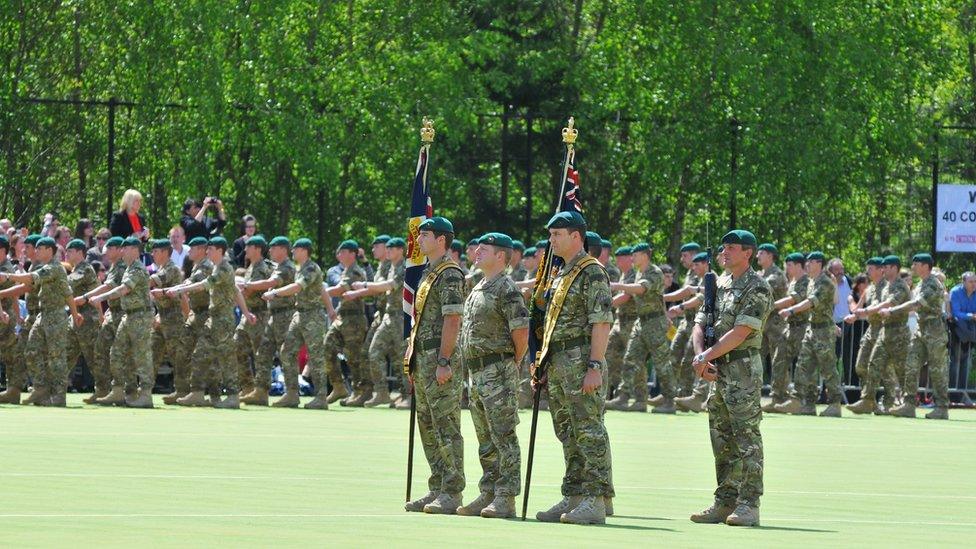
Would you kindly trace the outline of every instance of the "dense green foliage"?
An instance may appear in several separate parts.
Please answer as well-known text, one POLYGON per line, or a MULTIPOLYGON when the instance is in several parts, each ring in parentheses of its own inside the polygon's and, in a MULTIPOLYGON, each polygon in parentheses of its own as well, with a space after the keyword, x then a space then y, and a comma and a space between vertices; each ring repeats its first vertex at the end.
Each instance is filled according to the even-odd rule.
MULTIPOLYGON (((463 238, 497 228, 534 241, 551 211, 563 153, 559 131, 572 114, 580 131, 578 158, 590 220, 596 230, 618 243, 648 237, 671 260, 681 240, 713 241, 729 223, 732 188, 739 223, 788 250, 817 248, 855 262, 886 248, 905 255, 930 244, 931 168, 936 124, 976 124, 976 53, 972 3, 942 0, 744 2, 435 0, 421 4, 387 0, 314 1, 310 0, 159 0, 139 2, 0 0, 0 214, 34 225, 51 209, 68 222, 84 216, 103 224, 107 210, 129 186, 144 192, 151 226, 158 235, 178 218, 178 205, 188 196, 219 193, 233 217, 254 212, 265 232, 312 235, 324 252, 343 237, 403 230, 422 116, 432 116, 438 133, 432 156, 435 210, 455 219, 463 238), (31 98, 121 100, 136 104, 116 107, 114 194, 107 196, 108 107, 37 104, 31 98)), ((943 131, 939 155, 955 178, 972 177, 976 135, 943 131)))

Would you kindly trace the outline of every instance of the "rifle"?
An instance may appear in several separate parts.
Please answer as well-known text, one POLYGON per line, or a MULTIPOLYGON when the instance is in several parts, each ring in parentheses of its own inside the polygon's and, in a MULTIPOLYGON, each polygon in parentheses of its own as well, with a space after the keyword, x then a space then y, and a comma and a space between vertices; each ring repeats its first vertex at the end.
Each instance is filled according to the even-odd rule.
MULTIPOLYGON (((703 286, 704 300, 702 308, 705 318, 705 322, 703 326, 704 336, 704 349, 708 349, 714 345, 716 341, 715 333, 716 311, 717 287, 717 280, 715 272, 711 270, 709 261, 709 269, 703 277, 703 286)), ((713 364, 707 363, 699 374, 702 378, 706 379, 705 374, 709 374, 713 376, 717 375, 717 371, 713 364)), ((709 256, 711 256, 711 251, 709 248, 709 256)))

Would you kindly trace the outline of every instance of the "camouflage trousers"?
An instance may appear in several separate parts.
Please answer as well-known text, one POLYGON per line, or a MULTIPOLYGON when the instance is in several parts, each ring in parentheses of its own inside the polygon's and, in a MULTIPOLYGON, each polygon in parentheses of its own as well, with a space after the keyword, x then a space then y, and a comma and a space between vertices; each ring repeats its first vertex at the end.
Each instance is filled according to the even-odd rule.
POLYGON ((639 401, 646 401, 648 396, 647 383, 647 364, 650 359, 656 371, 657 383, 661 393, 668 398, 673 398, 675 394, 674 377, 669 359, 669 350, 667 338, 667 318, 663 313, 659 315, 646 316, 634 323, 628 343, 624 361, 624 369, 619 389, 639 401))
POLYGON ((298 360, 297 356, 302 346, 306 346, 308 355, 308 368, 314 377, 313 382, 318 393, 326 395, 326 385, 324 377, 325 369, 325 357, 324 344, 326 329, 326 314, 323 308, 313 308, 306 310, 295 310, 292 315, 281 348, 280 359, 287 381, 289 377, 289 372, 295 372, 294 382, 297 389, 298 360))
POLYGON ((70 385, 71 373, 77 363, 79 358, 83 358, 87 367, 92 371, 95 360, 95 344, 97 337, 101 318, 97 310, 91 306, 84 306, 79 311, 84 319, 83 325, 76 327, 69 321, 68 341, 66 353, 68 368, 65 381, 65 385, 70 385))
POLYGON ((184 336, 183 344, 179 346, 179 357, 174 365, 174 384, 176 392, 182 395, 191 391, 190 379, 192 373, 191 366, 191 358, 196 348, 200 343, 210 317, 210 312, 208 308, 192 311, 184 324, 184 336))
POLYGON ((14 308, 7 311, 10 318, 7 324, 0 324, 0 359, 4 364, 7 388, 23 389, 26 383, 26 373, 23 354, 23 347, 20 343, 20 339, 26 340, 29 329, 25 324, 21 332, 23 337, 19 338, 16 330, 17 312, 14 308))
POLYGON ((718 366, 718 378, 715 384, 714 392, 708 402, 710 436, 715 464, 717 487, 714 493, 715 500, 723 505, 734 507, 739 504, 758 508, 760 498, 763 493, 763 445, 760 427, 762 416, 760 405, 763 366, 760 354, 756 353, 750 357, 742 358, 718 366))
MULTIPOLYGON (((794 360, 798 358, 808 324, 806 321, 796 323, 788 323, 784 337, 779 346, 775 349, 771 373, 771 397, 774 402, 783 402, 789 398, 789 387, 794 360)), ((778 314, 774 311, 769 314, 778 314)))
POLYGON ((352 385, 357 391, 372 390, 372 381, 365 371, 362 350, 367 328, 363 315, 356 314, 348 318, 339 316, 328 329, 324 339, 325 367, 325 373, 333 386, 339 386, 343 385, 342 374, 339 364, 338 355, 342 351, 350 371, 352 385))
POLYGON ((677 378, 678 392, 681 396, 691 395, 699 380, 695 376, 691 364, 694 354, 691 337, 693 322, 684 317, 679 324, 670 345, 670 362, 671 370, 677 378))
POLYGON ((862 391, 865 395, 872 396, 876 395, 881 378, 885 379, 884 401, 887 407, 894 403, 894 394, 902 376, 898 374, 904 371, 910 340, 910 333, 906 323, 895 323, 888 325, 883 325, 879 332, 870 356, 866 377, 862 384, 862 391))
POLYGON ((282 366, 286 389, 292 392, 298 392, 298 380, 297 359, 290 362, 285 361, 282 349, 294 312, 293 308, 270 309, 266 320, 263 325, 263 336, 255 356, 255 374, 254 383, 257 388, 268 390, 270 386, 270 372, 273 368, 275 354, 278 353, 282 366))
MULTIPOLYGON (((403 320, 398 311, 393 317, 384 314, 379 325, 376 329, 368 350, 368 356, 369 374, 374 388, 387 387, 387 362, 392 365, 394 372, 398 372, 402 376, 402 363, 405 350, 405 341, 403 337, 403 320)), ((408 387, 407 379, 403 379, 401 387, 408 387)))
POLYGON ((610 442, 604 423, 604 404, 605 394, 602 387, 589 395, 582 391, 583 380, 587 371, 590 351, 589 344, 552 353, 547 373, 549 396, 549 408, 556 436, 562 445, 565 465, 565 471, 560 492, 565 496, 614 496, 612 481, 610 442))
POLYGON ((773 370, 775 366, 775 357, 777 350, 783 346, 787 336, 787 323, 773 310, 769 316, 766 324, 764 328, 761 353, 765 369, 765 363, 768 356, 770 368, 770 381, 771 385, 776 381, 773 370))
POLYGON ((514 496, 520 494, 520 449, 516 429, 519 421, 516 395, 519 371, 512 358, 470 369, 472 382, 470 396, 470 410, 478 440, 478 454, 483 473, 479 483, 479 492, 492 492, 497 496, 514 496))
MULTIPOLYGON (((186 370, 186 363, 179 362, 187 357, 182 348, 186 343, 186 333, 185 320, 179 308, 160 310, 158 326, 154 321, 151 340, 154 378, 163 363, 168 362, 173 370, 175 383, 179 372, 186 370)), ((181 376, 180 382, 175 388, 180 395, 190 391, 185 376, 181 376)))
MULTIPOLYGON (((855 371, 859 379, 859 382, 862 387, 860 398, 866 397, 865 385, 871 354, 878 338, 881 326, 878 324, 869 324, 867 329, 862 335, 855 364, 855 371)), ((875 395, 871 395, 872 401, 875 395)))
POLYGON ((442 385, 438 384, 435 376, 439 348, 433 348, 423 352, 415 352, 413 377, 416 403, 416 419, 422 444, 431 472, 428 482, 429 491, 455 494, 463 492, 465 484, 463 461, 463 439, 460 429, 460 401, 462 382, 458 360, 452 360, 453 377, 442 385))
POLYGON ((66 346, 69 328, 67 314, 63 311, 43 311, 39 313, 31 328, 28 336, 25 357, 35 385, 47 388, 53 392, 63 390, 68 372, 66 346))
POLYGON ((154 315, 149 309, 135 312, 127 312, 123 314, 110 350, 110 368, 115 386, 132 387, 137 385, 141 389, 151 391, 155 383, 152 353, 151 334, 154 315))
MULTIPOLYGON (((123 313, 120 309, 106 311, 104 319, 98 330, 97 338, 95 342, 95 356, 94 363, 90 368, 95 381, 96 388, 100 390, 108 390, 113 383, 111 365, 111 351, 123 313)), ((133 387, 126 387, 127 391, 133 387)), ((123 381, 118 380, 117 384, 123 381)))
POLYGON ((233 338, 236 353, 237 365, 238 386, 243 390, 248 391, 256 386, 255 378, 259 375, 269 376, 269 368, 260 366, 257 361, 257 353, 261 346, 269 316, 267 309, 252 311, 258 320, 252 325, 247 322, 246 318, 242 316, 236 328, 233 338), (252 356, 255 361, 252 370, 252 356))
POLYGON ((796 370, 795 387, 798 398, 805 403, 815 403, 819 395, 819 381, 822 376, 827 393, 828 402, 832 404, 842 402, 842 389, 835 351, 836 327, 832 322, 826 325, 815 327, 811 324, 808 328, 802 342, 796 370))
POLYGON ((234 347, 235 318, 233 309, 227 310, 212 310, 190 358, 190 384, 193 391, 209 390, 210 394, 219 394, 222 387, 231 396, 239 391, 237 376, 237 358, 234 347))
POLYGON ((624 359, 628 342, 636 316, 623 317, 618 315, 614 322, 610 332, 607 350, 605 355, 608 372, 604 379, 604 389, 607 393, 610 387, 617 388, 621 383, 621 374, 624 369, 624 359))
POLYGON ((933 392, 933 399, 936 407, 949 407, 948 387, 947 330, 945 324, 941 318, 932 318, 919 323, 919 330, 911 337, 909 352, 904 377, 901 381, 904 397, 907 402, 912 402, 919 386, 919 374, 923 365, 928 364, 929 378, 933 392))

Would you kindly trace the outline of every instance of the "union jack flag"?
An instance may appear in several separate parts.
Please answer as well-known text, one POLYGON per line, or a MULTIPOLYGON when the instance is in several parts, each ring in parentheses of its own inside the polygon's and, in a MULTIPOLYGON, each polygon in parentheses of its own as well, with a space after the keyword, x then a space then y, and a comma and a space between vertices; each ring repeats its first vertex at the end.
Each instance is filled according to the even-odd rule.
POLYGON ((580 187, 580 179, 579 172, 575 169, 574 164, 575 158, 573 153, 570 157, 565 176, 565 192, 562 198, 559 211, 576 211, 583 214, 582 198, 580 187))
POLYGON ((429 193, 428 180, 428 166, 429 144, 421 147, 413 186, 410 217, 408 223, 408 234, 406 264, 403 293, 404 338, 409 337, 414 317, 414 298, 427 263, 427 259, 421 252, 417 244, 417 240, 419 233, 419 225, 425 220, 433 216, 432 204, 429 193))

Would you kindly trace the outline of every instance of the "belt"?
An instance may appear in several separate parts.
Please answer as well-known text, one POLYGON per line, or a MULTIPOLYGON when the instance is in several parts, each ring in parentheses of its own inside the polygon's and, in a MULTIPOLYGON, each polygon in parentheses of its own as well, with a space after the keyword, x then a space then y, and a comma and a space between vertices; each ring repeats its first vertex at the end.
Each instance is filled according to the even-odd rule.
POLYGON ((663 317, 665 316, 665 312, 661 311, 656 311, 654 312, 646 313, 642 315, 638 315, 638 320, 645 321, 656 318, 663 317))
POLYGON ((750 348, 746 349, 735 349, 713 361, 719 364, 727 364, 733 361, 745 358, 748 358, 759 354, 760 350, 756 348, 750 348))
POLYGON ((618 314, 616 318, 622 322, 631 322, 635 321, 638 317, 638 315, 634 314, 618 314))
POLYGON ((425 352, 436 349, 440 349, 441 342, 439 338, 432 338, 426 340, 420 341, 415 347, 415 352, 425 352))
POLYGON ((486 354, 480 357, 471 358, 465 357, 463 360, 466 367, 473 369, 479 369, 489 365, 509 359, 514 360, 514 356, 513 353, 505 352, 486 354))
POLYGON ((295 307, 295 310, 301 312, 320 311, 324 309, 324 305, 311 305, 313 306, 301 307, 295 307))
POLYGON ((823 328, 831 326, 835 326, 834 323, 830 322, 821 322, 815 323, 811 322, 810 325, 811 328, 816 329, 823 328))
POLYGON ((560 352, 569 349, 589 345, 590 342, 588 336, 579 336, 549 343, 548 349, 550 353, 555 352, 560 352))

